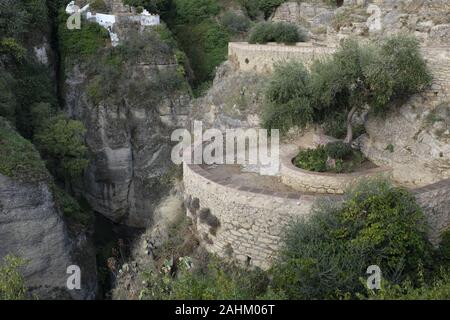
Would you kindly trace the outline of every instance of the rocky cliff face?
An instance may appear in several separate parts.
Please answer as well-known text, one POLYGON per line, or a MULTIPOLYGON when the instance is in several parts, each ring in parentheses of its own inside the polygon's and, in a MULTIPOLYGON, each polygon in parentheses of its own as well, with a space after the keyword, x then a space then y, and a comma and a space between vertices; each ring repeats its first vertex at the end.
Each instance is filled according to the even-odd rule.
POLYGON ((243 72, 234 69, 231 63, 228 61, 221 65, 218 69, 212 86, 204 96, 193 101, 193 105, 189 119, 191 120, 191 126, 193 120, 198 120, 203 122, 204 129, 211 128, 218 128, 223 130, 229 128, 247 128, 258 127, 260 123, 260 118, 264 95, 264 86, 267 79, 264 75, 251 72, 243 72))
MULTIPOLYGON (((36 150, 24 139, 19 136, 1 117, 0 124, 1 131, 0 142, 6 144, 14 144, 16 153, 21 153, 21 146, 26 146, 22 149, 28 151, 18 155, 26 160, 22 163, 16 163, 12 170, 6 170, 11 176, 0 174, 0 259, 9 254, 23 258, 26 262, 23 272, 27 287, 41 299, 56 298, 94 299, 96 291, 95 253, 84 231, 72 232, 68 231, 67 225, 51 191, 49 176, 36 150), (69 291, 66 287, 67 276, 66 271, 69 265, 77 265, 81 268, 82 274, 81 290, 69 291), (24 172, 36 172, 26 175, 34 178, 25 178, 24 172), (30 159, 36 159, 32 169, 30 159)), ((2 169, 6 168, 3 162, 2 169)), ((9 155, 13 158, 17 155, 9 155)))
POLYGON ((167 186, 162 181, 169 176, 172 165, 170 160, 171 146, 170 136, 173 129, 184 126, 189 108, 188 85, 180 74, 178 65, 170 47, 162 41, 154 30, 147 30, 137 34, 125 27, 121 27, 119 32, 122 38, 122 50, 127 54, 115 56, 122 62, 114 66, 113 75, 109 74, 102 79, 102 73, 106 72, 102 67, 101 56, 115 55, 116 51, 108 47, 94 57, 83 59, 66 69, 65 96, 67 111, 70 115, 81 120, 87 128, 87 143, 91 153, 91 162, 85 174, 83 182, 78 185, 78 189, 86 197, 93 209, 114 221, 137 227, 145 227, 152 223, 152 213, 160 198, 167 190, 167 186), (98 87, 109 87, 108 94, 95 98, 92 93, 93 89, 102 90, 98 87))

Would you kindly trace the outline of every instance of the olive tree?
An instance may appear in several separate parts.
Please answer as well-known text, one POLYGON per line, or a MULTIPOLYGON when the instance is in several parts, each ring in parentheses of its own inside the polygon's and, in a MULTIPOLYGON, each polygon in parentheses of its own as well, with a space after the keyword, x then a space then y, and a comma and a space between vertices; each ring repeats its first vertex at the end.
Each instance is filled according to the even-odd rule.
POLYGON ((347 131, 344 142, 351 143, 353 139, 352 121, 355 113, 366 108, 377 114, 388 111, 394 104, 395 100, 408 98, 412 94, 419 92, 431 83, 431 76, 425 62, 420 53, 418 41, 414 38, 401 35, 388 38, 380 43, 366 44, 361 44, 352 39, 344 41, 339 49, 328 59, 315 61, 309 72, 302 68, 292 68, 292 62, 287 68, 276 68, 267 90, 269 98, 268 105, 263 116, 267 127, 273 128, 297 125, 301 127, 310 122, 321 122, 327 115, 339 113, 347 115, 347 131), (286 100, 280 101, 269 99, 274 88, 279 92, 296 90, 286 100), (296 77, 309 80, 292 83, 296 77), (297 115, 296 123, 292 123, 293 115, 297 115), (303 112, 306 105, 308 112, 303 112))

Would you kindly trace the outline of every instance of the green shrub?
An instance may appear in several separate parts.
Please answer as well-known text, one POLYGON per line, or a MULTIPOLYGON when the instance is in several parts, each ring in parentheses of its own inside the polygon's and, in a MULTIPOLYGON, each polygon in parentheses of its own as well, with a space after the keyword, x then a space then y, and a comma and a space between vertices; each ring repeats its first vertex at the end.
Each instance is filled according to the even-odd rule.
POLYGON ((148 286, 140 292, 140 299, 145 300, 220 300, 253 299, 264 295, 267 287, 268 280, 264 272, 258 269, 254 270, 249 269, 245 269, 234 264, 225 262, 213 257, 208 258, 209 262, 205 268, 200 268, 188 269, 183 260, 189 260, 185 257, 176 262, 178 272, 175 278, 166 273, 162 275, 152 271, 147 271, 144 275, 148 286))
POLYGON ((279 259, 273 269, 274 289, 283 291, 289 299, 326 299, 355 297, 356 293, 366 294, 366 289, 359 277, 364 277, 368 266, 377 265, 381 268, 384 279, 394 284, 400 284, 410 276, 414 278, 421 265, 429 265, 432 248, 426 237, 426 221, 422 211, 415 201, 414 196, 404 189, 393 187, 388 182, 375 180, 362 183, 349 192, 346 202, 342 205, 326 202, 320 204, 315 207, 313 214, 308 220, 300 221, 288 227, 279 259))
MULTIPOLYGON (((407 97, 422 90, 431 83, 432 77, 430 72, 420 52, 420 44, 418 40, 412 36, 399 35, 388 38, 382 45, 381 55, 391 76, 394 83, 393 88, 393 95, 396 97, 407 97)), ((378 109, 375 111, 383 111, 378 109)))
POLYGON ((73 62, 84 56, 90 56, 98 53, 99 50, 104 47, 109 39, 108 31, 104 28, 96 23, 82 21, 83 25, 81 29, 69 30, 66 25, 68 15, 62 10, 59 15, 59 28, 58 32, 61 58, 64 59, 67 57, 72 58, 69 60, 73 62))
POLYGON ((332 142, 327 144, 325 147, 325 151, 327 155, 328 156, 333 159, 344 159, 352 155, 352 151, 353 151, 350 145, 341 141, 335 141, 337 142, 332 142))
MULTIPOLYGON (((306 101, 298 107, 302 109, 305 104, 310 105, 312 120, 316 122, 327 121, 331 115, 338 113, 344 114, 343 118, 347 124, 348 120, 352 125, 347 126, 344 142, 351 143, 355 134, 352 121, 355 114, 361 111, 368 105, 373 112, 379 113, 388 111, 390 107, 398 105, 391 102, 399 98, 404 98, 425 88, 430 82, 430 76, 417 45, 417 40, 403 36, 396 36, 377 44, 361 44, 355 40, 349 39, 343 42, 338 50, 328 59, 317 61, 312 65, 309 84, 310 90, 305 94, 300 92, 298 97, 306 101)), ((340 136, 342 117, 330 123, 330 129, 340 136)), ((286 118, 285 127, 290 125, 290 118, 286 118)), ((273 120, 269 117, 265 122, 270 124, 273 120)), ((309 122, 301 122, 296 125, 303 126, 309 122)), ((258 38, 262 38, 263 32, 259 32, 258 38)), ((277 118, 277 114, 269 115, 277 118)), ((365 129, 360 125, 360 130, 365 129)))
POLYGON ((197 24, 189 25, 176 26, 174 30, 181 48, 186 54, 189 59, 192 68, 194 72, 194 86, 197 87, 204 83, 213 80, 215 73, 215 68, 221 63, 226 60, 227 54, 228 43, 230 36, 224 27, 214 21, 207 19, 197 24))
POLYGON ((12 255, 8 255, 3 258, 3 262, 0 265, 0 300, 25 300, 27 297, 27 288, 26 288, 23 276, 21 273, 20 268, 26 264, 24 260, 18 257, 12 255))
POLYGON ((394 151, 394 145, 392 144, 388 144, 385 149, 386 150, 390 152, 391 153, 395 152, 394 151))
POLYGON ((95 0, 90 2, 90 9, 91 9, 96 12, 102 13, 106 13, 108 9, 108 8, 104 0, 95 0))
MULTIPOLYGON (((381 290, 373 291, 368 289, 368 298, 374 300, 450 300, 450 271, 447 269, 442 269, 436 277, 427 282, 421 279, 422 283, 419 287, 415 286, 411 281, 405 281, 400 284, 385 283, 381 290)), ((423 278, 422 274, 418 273, 416 278, 423 278)), ((360 299, 365 299, 367 296, 360 295, 360 299)))
POLYGON ((0 42, 0 55, 3 54, 7 54, 14 58, 15 60, 20 62, 21 61, 25 58, 26 53, 26 49, 21 45, 17 43, 17 41, 13 38, 2 38, 0 42))
POLYGON ((267 128, 278 129, 282 132, 286 132, 292 127, 296 125, 303 126, 312 120, 313 109, 308 98, 310 95, 310 87, 309 85, 310 77, 309 73, 301 63, 295 62, 287 62, 289 63, 276 65, 272 76, 269 81, 265 94, 266 102, 263 111, 263 126, 267 128))
POLYGON ((247 14, 250 18, 255 19, 262 16, 267 19, 273 12, 275 8, 287 0, 239 0, 241 6, 245 9, 247 14))
POLYGON ((87 148, 84 141, 84 135, 86 130, 81 122, 76 120, 71 120, 62 115, 58 115, 51 119, 46 126, 35 135, 35 140, 39 148, 44 154, 54 164, 50 167, 67 181, 68 178, 80 176, 83 171, 87 166, 89 162, 87 158, 87 148))
POLYGON ((0 118, 0 173, 13 178, 25 181, 32 182, 40 181, 49 177, 48 173, 42 160, 38 152, 35 148, 32 143, 25 139, 13 129, 5 119, 0 118))
POLYGON ((347 131, 346 120, 346 114, 341 112, 333 112, 335 113, 326 114, 322 122, 322 127, 324 130, 324 134, 339 139, 344 139, 347 131))
POLYGON ((325 172, 327 169, 326 160, 327 162, 327 154, 323 146, 320 146, 315 149, 308 149, 300 151, 298 155, 294 159, 294 164, 298 167, 306 170, 318 172, 325 172))
POLYGON ((295 25, 283 22, 270 23, 268 22, 261 22, 256 25, 250 32, 249 38, 248 42, 253 44, 256 43, 264 44, 268 42, 273 42, 289 44, 294 44, 297 42, 303 42, 307 40, 306 34, 300 31, 295 25))
POLYGON ((54 184, 52 187, 52 193, 54 197, 55 202, 58 207, 64 215, 66 219, 68 219, 69 224, 68 225, 72 227, 77 225, 84 227, 90 226, 94 223, 94 213, 87 209, 82 207, 75 199, 66 192, 54 184))
POLYGON ((441 241, 439 244, 439 252, 443 259, 444 259, 448 262, 450 262, 450 229, 448 229, 442 233, 441 236, 441 241))
POLYGON ((245 16, 241 14, 237 14, 230 10, 226 12, 225 12, 223 16, 221 18, 221 23, 226 29, 232 33, 242 33, 247 32, 250 26, 250 22, 248 18, 245 16))

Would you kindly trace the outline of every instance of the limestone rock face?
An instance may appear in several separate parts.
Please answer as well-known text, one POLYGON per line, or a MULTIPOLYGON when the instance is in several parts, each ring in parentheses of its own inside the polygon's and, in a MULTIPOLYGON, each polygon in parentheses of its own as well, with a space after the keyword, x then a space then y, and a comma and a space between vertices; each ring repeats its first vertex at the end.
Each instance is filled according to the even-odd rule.
POLYGON ((10 254, 19 256, 27 261, 23 271, 27 286, 41 299, 56 298, 95 299, 96 285, 95 257, 84 234, 77 238, 73 238, 68 234, 64 220, 56 207, 51 193, 48 186, 45 182, 33 183, 20 182, 0 174, 0 258, 10 254), (66 271, 69 265, 79 265, 82 273, 81 290, 69 291, 66 287, 67 276, 66 271))
POLYGON ((251 72, 243 72, 234 70, 230 62, 224 62, 218 69, 212 86, 204 96, 193 101, 193 105, 191 114, 189 118, 192 120, 199 120, 203 122, 203 129, 212 127, 221 129, 234 128, 245 128, 258 127, 260 123, 260 118, 263 96, 264 96, 263 89, 266 78, 264 75, 258 74, 251 72))
POLYGON ((283 21, 301 25, 304 26, 311 26, 312 28, 322 26, 328 25, 331 21, 334 16, 333 10, 329 8, 322 4, 313 4, 302 2, 285 2, 278 7, 271 18, 272 21, 283 21))
POLYGON ((372 161, 393 167, 393 176, 395 180, 409 186, 421 186, 439 181, 446 178, 450 178, 450 137, 448 115, 450 111, 450 105, 431 103, 425 98, 416 96, 400 108, 398 112, 390 113, 386 119, 370 118, 366 124, 367 136, 363 137, 362 150, 372 161))
MULTIPOLYGON (((160 183, 172 165, 170 159, 172 143, 170 139, 173 130, 184 126, 189 112, 189 94, 185 90, 159 87, 164 80, 169 87, 173 80, 166 78, 177 74, 178 66, 171 51, 167 47, 156 41, 151 46, 163 46, 160 51, 137 58, 137 62, 126 61, 126 66, 122 68, 120 78, 113 90, 114 97, 108 97, 96 103, 89 98, 88 89, 92 77, 88 64, 77 64, 67 73, 66 88, 66 109, 70 115, 81 120, 87 129, 86 141, 91 153, 91 161, 85 173, 84 180, 77 188, 86 198, 94 210, 104 215, 111 220, 135 227, 146 227, 152 223, 152 213, 161 195, 165 193, 165 183, 160 183)), ((123 34, 128 33, 122 29, 123 34)))

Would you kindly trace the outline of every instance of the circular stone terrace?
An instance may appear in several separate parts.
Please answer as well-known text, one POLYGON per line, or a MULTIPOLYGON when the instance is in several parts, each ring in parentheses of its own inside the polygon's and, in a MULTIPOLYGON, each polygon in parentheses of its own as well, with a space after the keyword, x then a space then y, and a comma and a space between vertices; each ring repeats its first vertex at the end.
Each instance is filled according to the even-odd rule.
MULTIPOLYGON (((344 190, 363 178, 382 176, 389 178, 391 173, 389 168, 376 167, 349 174, 318 173, 299 169, 292 164, 292 158, 298 153, 299 149, 309 147, 311 143, 300 142, 295 144, 285 144, 280 147, 280 174, 276 176, 261 175, 245 166, 237 165, 197 165, 183 164, 183 178, 185 189, 187 213, 193 220, 203 244, 207 250, 222 257, 232 258, 247 264, 264 268, 269 267, 280 245, 284 227, 299 219, 306 218, 310 215, 313 204, 319 201, 332 201, 339 202, 345 199, 344 190)), ((418 202, 424 208, 431 228, 430 239, 436 241, 439 233, 447 226, 450 219, 450 180, 445 180, 432 185, 412 190, 418 202)))

